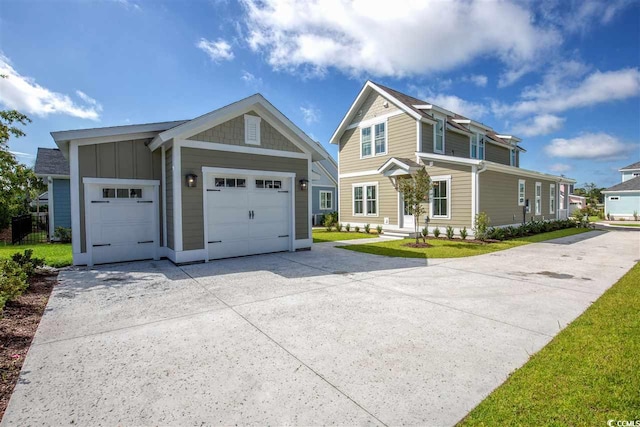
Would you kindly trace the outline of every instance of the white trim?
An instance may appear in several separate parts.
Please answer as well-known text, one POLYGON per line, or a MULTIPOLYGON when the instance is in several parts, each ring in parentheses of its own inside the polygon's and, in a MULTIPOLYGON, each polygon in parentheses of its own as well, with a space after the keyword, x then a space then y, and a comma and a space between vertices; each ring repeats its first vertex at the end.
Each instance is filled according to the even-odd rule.
POLYGON ((261 145, 261 134, 260 129, 261 123, 261 119, 259 116, 255 116, 246 114, 244 114, 245 144, 252 145, 261 145), (256 137, 255 141, 251 141, 248 137, 248 127, 255 124, 256 128, 256 137))
POLYGON ((49 228, 49 239, 51 242, 54 238, 54 233, 55 229, 54 224, 54 196, 53 189, 54 185, 53 183, 53 179, 50 175, 47 179, 48 204, 49 228))
POLYGON ((542 215, 542 183, 540 182, 535 182, 534 195, 534 209, 535 215, 542 215), (538 188, 539 190, 539 196, 538 193, 538 188))
POLYGON ((234 175, 245 175, 258 176, 263 175, 283 177, 291 178, 295 178, 295 173, 291 172, 282 172, 263 170, 241 169, 233 168, 213 167, 203 166, 202 169, 203 174, 206 173, 212 173, 234 175))
POLYGON ((453 126, 448 123, 446 125, 446 130, 463 135, 468 136, 473 132, 466 130, 464 130, 460 129, 453 126))
POLYGON ((551 183, 550 185, 549 183, 549 213, 552 214, 556 214, 557 204, 556 191, 556 187, 555 183, 551 183), (551 201, 551 200, 553 200, 553 207, 551 201))
POLYGON ((515 136, 511 135, 506 135, 496 134, 497 137, 506 140, 513 141, 516 143, 523 141, 519 138, 515 136))
POLYGON ((121 186, 124 185, 152 186, 159 186, 161 181, 157 180, 152 180, 130 179, 103 178, 83 177, 83 184, 111 185, 121 186))
POLYGON ((324 172, 327 177, 337 185, 338 183, 337 179, 323 166, 321 162, 317 161, 312 163, 320 167, 320 169, 324 172))
POLYGON ((388 122, 385 118, 385 120, 376 121, 371 123, 370 125, 359 127, 360 139, 360 159, 366 159, 381 156, 387 155, 388 149, 388 122), (378 125, 384 123, 385 135, 385 152, 376 153, 375 132, 375 127, 378 125), (364 156, 362 148, 363 143, 362 136, 362 129, 370 129, 370 134, 371 154, 364 156))
POLYGON ((133 133, 124 135, 111 135, 99 137, 91 138, 81 138, 74 140, 79 146, 94 145, 123 141, 146 139, 152 138, 156 136, 158 132, 141 132, 137 133, 133 133))
POLYGON ((181 147, 218 151, 232 152, 250 154, 302 159, 308 159, 308 153, 293 152, 255 147, 238 146, 227 144, 206 142, 202 141, 190 140, 176 139, 180 144, 181 147))
POLYGON ((471 224, 474 225, 475 219, 476 214, 478 210, 478 177, 477 166, 472 166, 471 171, 471 224))
POLYGON ((422 127, 421 122, 420 120, 416 120, 416 133, 417 137, 416 152, 420 152, 421 151, 422 133, 422 127))
POLYGON ((526 180, 524 179, 518 179, 517 194, 517 198, 518 206, 525 206, 526 204, 526 180), (523 187, 522 193, 520 191, 520 186, 522 183, 523 187), (522 198, 521 197, 522 194, 522 198))
POLYGON ((449 110, 443 108, 436 105, 430 104, 426 104, 424 105, 412 105, 412 107, 421 110, 430 110, 446 115, 453 116, 456 114, 455 113, 449 110))
MULTIPOLYGON (((310 184, 307 190, 307 217, 308 239, 312 239, 312 219, 313 207, 312 196, 311 192, 313 187, 310 184)), ((292 202, 292 230, 291 234, 292 244, 293 250, 295 250, 295 244, 294 242, 296 237, 295 234, 295 219, 296 215, 295 206, 295 196, 297 187, 297 183, 294 183, 295 179, 292 177, 292 193, 293 197, 292 202)), ((308 166, 308 179, 311 180, 312 168, 312 160, 310 157, 307 162, 308 166)))
MULTIPOLYGON (((640 193, 640 189, 636 189, 638 190, 608 190, 602 191, 603 194, 616 193, 640 193)), ((573 196, 575 195, 570 195, 573 196)))
POLYGON ((162 225, 163 229, 162 244, 163 247, 167 247, 167 234, 168 230, 166 213, 167 211, 167 206, 166 197, 167 193, 166 184, 166 147, 163 146, 161 150, 161 163, 162 161, 161 170, 161 175, 162 183, 161 181, 162 189, 162 219, 163 217, 162 225))
POLYGON ((179 141, 175 140, 172 149, 172 165, 173 203, 173 215, 174 237, 174 251, 177 253, 183 251, 182 218, 182 191, 181 162, 181 145, 179 141))
POLYGON ((367 176, 375 175, 379 175, 379 172, 376 170, 365 170, 367 171, 354 172, 342 174, 339 174, 339 179, 342 178, 349 178, 367 176))
POLYGON ((381 123, 379 122, 387 121, 388 118, 400 115, 406 113, 400 109, 396 111, 384 114, 368 119, 359 122, 353 123, 346 127, 345 130, 353 129, 359 127, 369 127, 374 124, 381 123))
POLYGON ((81 236, 80 203, 79 199, 80 191, 79 166, 78 151, 78 145, 72 140, 69 145, 70 176, 72 177, 70 184, 70 200, 71 214, 72 236, 72 245, 73 261, 74 265, 85 264, 86 256, 82 257, 81 246, 81 236))
POLYGON ((444 155, 446 152, 446 139, 447 121, 446 117, 442 117, 434 115, 436 122, 442 121, 443 126, 442 127, 442 150, 436 150, 437 144, 437 132, 438 122, 433 127, 433 153, 444 155))
POLYGON ((452 203, 451 196, 451 186, 452 176, 450 175, 431 176, 431 182, 440 181, 447 181, 447 192, 446 196, 447 204, 447 214, 446 216, 434 214, 434 200, 433 193, 430 197, 430 213, 432 219, 444 219, 451 220, 451 207, 452 203))
MULTIPOLYGON (((418 170, 418 168, 408 165, 394 157, 387 159, 387 161, 376 171, 381 174, 385 174, 385 173, 390 166, 394 165, 402 169, 405 173, 409 173, 418 170)), ((387 176, 389 175, 384 175, 387 176)))
POLYGON ((354 183, 351 185, 352 189, 352 217, 370 217, 375 218, 379 217, 380 205, 379 182, 375 181, 375 182, 354 183), (368 199, 367 198, 366 189, 371 186, 376 186, 376 214, 369 214, 367 206, 368 199), (359 214, 355 214, 355 187, 363 187, 363 195, 362 199, 363 207, 363 213, 359 214))
POLYGON ((481 123, 470 119, 455 119, 455 117, 452 121, 458 124, 464 124, 476 127, 486 131, 493 132, 492 128, 481 123))
POLYGON ((60 179, 70 179, 70 175, 50 174, 34 174, 38 177, 43 179, 47 178, 60 179))
POLYGON ((86 138, 97 138, 106 136, 125 135, 146 132, 160 132, 187 122, 186 120, 181 120, 177 121, 171 121, 154 123, 106 127, 87 129, 60 131, 55 131, 50 133, 56 142, 61 141, 68 141, 86 138))
POLYGON ((485 160, 484 162, 489 170, 497 171, 510 174, 533 178, 558 182, 564 182, 568 184, 574 184, 577 182, 575 180, 565 177, 552 175, 515 167, 505 165, 485 160))
POLYGON ((313 239, 311 238, 307 238, 309 239, 302 239, 294 240, 293 250, 304 249, 312 248, 311 247, 313 243, 313 239))
POLYGON ((319 210, 333 210, 333 191, 319 190, 319 210), (330 194, 330 206, 322 208, 322 195, 325 194, 325 202, 326 200, 326 194, 330 194))
POLYGON ((203 238, 204 257, 204 261, 207 262, 209 261, 208 224, 208 198, 207 196, 208 182, 205 170, 205 167, 202 167, 202 191, 203 225, 203 233, 202 240, 203 238))
POLYGON ((421 153, 417 153, 418 157, 429 160, 441 162, 467 165, 471 166, 475 165, 479 165, 483 162, 475 159, 468 159, 460 157, 456 157, 447 155, 419 152, 421 153))

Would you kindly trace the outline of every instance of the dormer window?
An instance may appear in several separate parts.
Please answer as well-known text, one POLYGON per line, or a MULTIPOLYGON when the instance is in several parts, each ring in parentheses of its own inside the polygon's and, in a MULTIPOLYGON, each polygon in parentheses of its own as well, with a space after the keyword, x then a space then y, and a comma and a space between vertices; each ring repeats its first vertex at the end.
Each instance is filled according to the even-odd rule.
POLYGON ((387 141, 386 122, 382 122, 361 128, 361 157, 363 158, 375 155, 383 155, 387 153, 387 141))
POLYGON ((257 116, 249 115, 244 115, 245 127, 245 143, 251 145, 260 145, 260 128, 261 118, 257 116))
POLYGON ((476 132, 471 136, 470 157, 476 159, 483 160, 485 157, 485 135, 480 133, 476 132))
POLYGON ((437 123, 434 127, 434 152, 437 153, 444 154, 445 140, 445 123, 444 119, 438 118, 436 117, 435 119, 437 123))
POLYGON ((510 165, 514 167, 518 166, 517 165, 516 149, 511 149, 510 152, 510 165))

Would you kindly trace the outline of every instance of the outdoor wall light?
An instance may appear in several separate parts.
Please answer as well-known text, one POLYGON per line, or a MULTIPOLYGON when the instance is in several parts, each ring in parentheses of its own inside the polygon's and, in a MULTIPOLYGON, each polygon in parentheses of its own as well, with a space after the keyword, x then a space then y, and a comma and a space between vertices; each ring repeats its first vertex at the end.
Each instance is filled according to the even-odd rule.
POLYGON ((192 188, 197 186, 197 175, 195 174, 187 174, 185 178, 186 180, 186 186, 192 188))
POLYGON ((306 179, 304 178, 299 180, 300 185, 300 189, 303 191, 306 191, 308 188, 308 182, 310 182, 306 179))

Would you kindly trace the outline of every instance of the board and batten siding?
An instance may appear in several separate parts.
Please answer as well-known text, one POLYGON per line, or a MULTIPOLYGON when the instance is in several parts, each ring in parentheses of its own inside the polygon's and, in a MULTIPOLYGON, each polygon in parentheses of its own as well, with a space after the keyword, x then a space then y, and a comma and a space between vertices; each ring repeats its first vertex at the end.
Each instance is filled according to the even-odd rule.
MULTIPOLYGON (((257 148, 258 146, 249 144, 245 144, 245 122, 244 115, 240 115, 223 123, 188 138, 190 140, 225 144, 257 148)), ((262 118, 260 122, 260 148, 300 153, 302 152, 298 147, 262 118)), ((261 117, 256 113, 251 111, 246 114, 261 117)))
POLYGON ((369 170, 376 170, 392 157, 415 159, 416 143, 417 139, 416 130, 416 120, 404 113, 399 115, 387 118, 387 154, 368 157, 363 159, 360 158, 361 143, 360 138, 360 128, 356 127, 345 131, 340 139, 339 156, 339 173, 341 174, 369 170))
POLYGON ((388 227, 397 228, 398 224, 398 193, 394 187, 390 179, 381 175, 372 175, 359 177, 345 178, 340 178, 340 192, 339 219, 341 223, 370 224, 374 227, 381 224, 384 228, 388 227), (353 215, 353 184, 359 184, 362 183, 378 183, 377 203, 378 213, 376 216, 368 215, 353 215), (388 224, 384 224, 384 218, 388 218, 388 224))
MULTIPOLYGON (((192 173, 202 176, 202 167, 211 167, 241 169, 258 170, 295 173, 294 184, 300 179, 308 177, 309 160, 220 151, 188 148, 182 147, 181 152, 181 175, 192 173)), ((192 188, 182 187, 182 214, 183 250, 195 250, 204 248, 203 182, 205 178, 197 179, 197 186, 192 188)), ((309 239, 309 221, 310 215, 308 202, 311 192, 300 190, 299 185, 295 185, 295 226, 296 240, 309 239)))
POLYGON ((472 186, 471 184, 472 174, 470 166, 449 164, 438 162, 434 162, 433 166, 427 166, 426 169, 430 177, 445 176, 451 176, 450 205, 451 212, 450 219, 434 218, 430 210, 430 203, 426 205, 426 214, 430 216, 429 226, 433 227, 437 226, 441 228, 441 232, 445 233, 444 227, 449 226, 456 228, 467 227, 468 230, 472 225, 472 186))
MULTIPOLYGON (((90 145, 83 145, 78 147, 79 167, 79 192, 81 252, 86 252, 86 234, 84 200, 84 192, 83 177, 100 178, 161 180, 161 154, 159 149, 152 153, 147 146, 151 139, 140 139, 90 145)), ((158 209, 159 215, 158 225, 162 223, 162 209, 158 209)), ((162 226, 160 225, 160 234, 162 240, 162 226)), ((159 202, 161 207, 162 201, 161 196, 159 202)), ((162 186, 159 191, 162 193, 162 186)))
POLYGON ((374 91, 375 92, 370 93, 363 103, 361 107, 357 112, 350 124, 354 124, 383 115, 395 112, 401 110, 395 104, 389 101, 384 97, 374 91), (387 107, 383 106, 387 101, 387 107))
POLYGON ((175 249, 174 240, 174 220, 173 175, 173 149, 170 148, 165 151, 165 168, 166 190, 166 199, 167 245, 170 249, 175 249))
POLYGON ((530 213, 526 213, 526 221, 533 219, 539 220, 555 218, 555 214, 550 214, 550 184, 555 184, 556 196, 556 210, 559 202, 558 191, 558 184, 550 181, 493 171, 486 171, 479 174, 479 212, 484 212, 490 217, 490 225, 499 226, 523 223, 523 207, 518 205, 518 181, 521 179, 525 180, 525 198, 530 200, 530 213), (540 182, 542 187, 541 208, 541 215, 535 215, 535 182, 540 182))

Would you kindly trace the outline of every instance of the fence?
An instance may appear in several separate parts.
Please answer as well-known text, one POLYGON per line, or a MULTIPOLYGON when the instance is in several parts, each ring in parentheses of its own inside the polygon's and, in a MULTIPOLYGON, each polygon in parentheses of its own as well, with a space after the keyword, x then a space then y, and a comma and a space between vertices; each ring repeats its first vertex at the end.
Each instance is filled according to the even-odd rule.
POLYGON ((38 213, 20 215, 12 218, 12 244, 29 244, 47 242, 49 239, 49 223, 47 213, 38 213))

